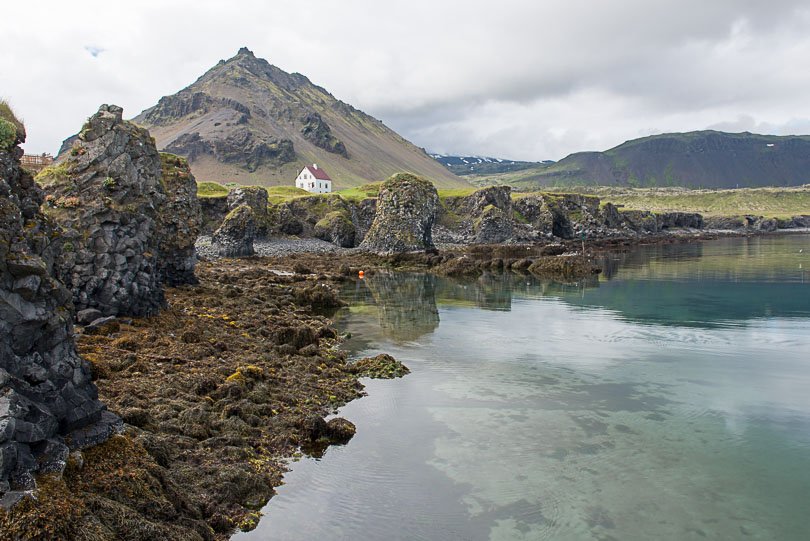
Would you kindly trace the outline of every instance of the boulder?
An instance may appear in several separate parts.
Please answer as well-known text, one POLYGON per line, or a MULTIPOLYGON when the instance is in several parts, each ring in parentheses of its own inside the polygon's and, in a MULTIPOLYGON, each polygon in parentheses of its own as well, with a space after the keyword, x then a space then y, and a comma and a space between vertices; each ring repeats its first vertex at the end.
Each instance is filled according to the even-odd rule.
POLYGON ((219 227, 229 211, 228 201, 226 196, 215 196, 211 197, 203 197, 198 199, 202 213, 202 233, 210 234, 219 227))
POLYGON ((617 207, 611 203, 607 202, 600 210, 599 213, 601 220, 605 227, 612 229, 617 229, 622 228, 625 224, 624 218, 617 207))
POLYGON ((349 248, 355 246, 355 228, 350 218, 346 213, 338 211, 334 211, 329 213, 315 224, 314 233, 315 237, 335 244, 342 247, 349 248))
POLYGON ((626 224, 635 231, 641 233, 654 233, 658 231, 658 223, 654 214, 650 211, 634 210, 621 210, 620 212, 623 217, 626 224))
POLYGON ((531 227, 542 236, 554 236, 567 239, 572 238, 574 234, 571 222, 567 213, 560 204, 560 197, 555 197, 548 195, 531 194, 517 199, 514 203, 514 211, 531 227))
POLYGON ((256 234, 256 222, 253 212, 249 206, 241 205, 229 213, 225 218, 222 224, 213 234, 212 241, 214 248, 221 257, 241 257, 254 255, 254 242, 256 234))
POLYGON ((476 216, 473 222, 473 228, 474 242, 486 244, 500 243, 508 240, 512 237, 514 226, 512 214, 511 188, 507 186, 494 186, 475 191, 469 198, 468 207, 469 215, 476 216))
POLYGON ((778 228, 782 229, 803 228, 810 228, 810 216, 806 215, 798 215, 787 219, 777 219, 777 224, 778 228))
POLYGON ((229 210, 233 210, 240 206, 245 205, 249 206, 253 212, 255 217, 259 219, 263 218, 267 214, 268 200, 268 193, 266 189, 258 186, 246 186, 235 188, 228 193, 227 200, 229 210))
POLYGON ((260 238, 264 238, 268 236, 269 231, 268 212, 268 193, 266 189, 258 186, 246 186, 235 188, 227 194, 228 210, 231 211, 243 205, 247 205, 253 211, 253 215, 256 222, 256 236, 260 238))
POLYGON ((19 131, 13 145, 0 150, 0 493, 3 504, 11 505, 19 500, 20 491, 35 488, 33 473, 59 471, 64 467, 69 443, 75 446, 72 436, 83 429, 97 430, 101 441, 122 427, 119 418, 105 412, 91 379, 90 366, 76 353, 71 317, 71 293, 55 276, 55 261, 60 257, 60 232, 38 210, 45 199, 43 192, 20 166, 19 160, 23 153, 18 145, 25 136, 19 131))
POLYGON ((408 173, 399 173, 388 179, 381 187, 377 201, 375 219, 359 248, 380 254, 387 254, 427 250, 433 248, 432 235, 431 230, 435 219, 439 199, 436 189, 429 181, 408 173))

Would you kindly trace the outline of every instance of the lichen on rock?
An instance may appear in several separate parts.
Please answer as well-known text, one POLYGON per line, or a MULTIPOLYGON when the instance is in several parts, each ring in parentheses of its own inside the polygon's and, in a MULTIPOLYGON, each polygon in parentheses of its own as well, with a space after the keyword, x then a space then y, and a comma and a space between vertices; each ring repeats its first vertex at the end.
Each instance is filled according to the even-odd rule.
POLYGON ((436 188, 427 180, 409 173, 399 173, 389 178, 380 188, 374 221, 360 246, 361 249, 380 254, 401 253, 433 249, 432 230, 436 215, 439 200, 436 188))

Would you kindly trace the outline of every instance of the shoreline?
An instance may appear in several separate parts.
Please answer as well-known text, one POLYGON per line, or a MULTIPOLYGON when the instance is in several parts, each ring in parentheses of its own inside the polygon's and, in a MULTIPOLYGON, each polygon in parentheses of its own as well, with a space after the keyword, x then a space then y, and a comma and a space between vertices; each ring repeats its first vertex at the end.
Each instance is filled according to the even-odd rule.
MULTIPOLYGON (((152 318, 120 318, 99 329, 77 334, 78 350, 91 364, 101 400, 127 423, 125 432, 98 446, 70 455, 63 477, 42 476, 35 506, 27 499, 13 515, 14 527, 54 532, 67 539, 110 539, 124 531, 147 538, 226 540, 238 529, 247 531, 257 526, 260 514, 302 448, 321 448, 329 442, 324 418, 363 394, 360 375, 349 361, 329 317, 340 305, 336 285, 363 270, 368 274, 382 268, 440 273, 447 261, 474 260, 473 272, 527 272, 527 267, 514 267, 518 255, 560 261, 565 258, 541 253, 551 245, 576 252, 581 240, 527 245, 476 245, 435 252, 382 256, 336 247, 327 251, 323 241, 290 238, 258 241, 257 252, 272 255, 238 259, 212 259, 198 264, 199 284, 167 289, 167 307, 152 318), (73 509, 70 513, 59 512, 67 501, 73 509)), ((640 237, 615 237, 585 241, 589 258, 604 252, 628 250, 638 245, 698 242, 715 238, 806 233, 810 230, 781 230, 774 232, 687 231, 640 237)), ((576 276, 554 271, 546 277, 567 281, 576 276)), ((594 274, 588 266, 578 271, 594 274)))

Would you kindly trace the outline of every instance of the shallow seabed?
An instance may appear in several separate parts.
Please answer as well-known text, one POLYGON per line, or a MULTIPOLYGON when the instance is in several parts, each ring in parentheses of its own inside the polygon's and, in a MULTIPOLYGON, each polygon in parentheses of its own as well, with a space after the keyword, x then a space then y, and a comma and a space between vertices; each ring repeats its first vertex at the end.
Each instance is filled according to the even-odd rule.
POLYGON ((514 274, 489 275, 467 282, 416 274, 376 274, 350 285, 344 293, 353 306, 340 315, 338 325, 355 336, 345 344, 358 356, 387 351, 410 367, 412 374, 400 380, 367 382, 369 396, 345 406, 340 413, 357 424, 358 434, 347 446, 331 448, 321 460, 305 459, 294 465, 256 530, 234 539, 539 540, 759 539, 804 540, 810 536, 806 518, 810 504, 810 277, 810 235, 723 239, 688 245, 645 247, 605 258, 603 276, 583 283, 562 285, 514 274))

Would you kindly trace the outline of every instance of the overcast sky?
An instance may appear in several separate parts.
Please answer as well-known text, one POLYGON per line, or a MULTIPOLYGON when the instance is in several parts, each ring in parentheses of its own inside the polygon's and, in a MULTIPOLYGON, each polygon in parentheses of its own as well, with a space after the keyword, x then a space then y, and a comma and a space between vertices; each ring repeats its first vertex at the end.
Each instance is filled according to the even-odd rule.
POLYGON ((339 98, 375 116, 419 146, 438 152, 473 154, 529 160, 558 159, 579 150, 604 150, 632 138, 655 133, 712 128, 777 134, 810 133, 810 2, 783 0, 550 0, 450 1, 308 0, 274 1, 141 0, 137 2, 30 0, 3 5, 3 44, 0 48, 0 96, 10 101, 28 127, 27 152, 56 152, 62 139, 76 132, 101 103, 121 104, 129 118, 189 84, 219 60, 233 56, 242 45, 286 71, 301 72, 339 98))

